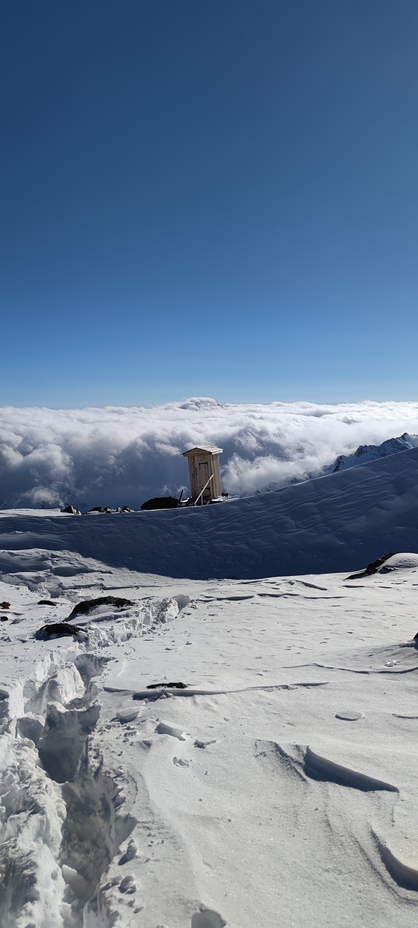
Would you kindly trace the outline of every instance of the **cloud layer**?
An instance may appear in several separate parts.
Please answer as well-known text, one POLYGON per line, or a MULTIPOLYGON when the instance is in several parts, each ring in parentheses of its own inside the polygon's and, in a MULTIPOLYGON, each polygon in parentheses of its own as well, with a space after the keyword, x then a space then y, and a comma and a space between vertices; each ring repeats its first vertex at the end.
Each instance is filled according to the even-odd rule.
POLYGON ((99 409, 55 410, 43 408, 0 407, 0 504, 2 508, 60 506, 70 502, 82 510, 97 505, 117 507, 126 504, 137 508, 148 498, 159 495, 178 495, 183 487, 189 493, 187 464, 180 453, 199 443, 213 443, 225 449, 221 458, 224 490, 231 494, 247 495, 271 483, 284 484, 293 478, 320 471, 340 454, 350 453, 361 444, 376 444, 405 432, 418 433, 418 403, 400 402, 321 405, 302 402, 223 406, 208 397, 196 399, 149 408, 108 407, 99 409))

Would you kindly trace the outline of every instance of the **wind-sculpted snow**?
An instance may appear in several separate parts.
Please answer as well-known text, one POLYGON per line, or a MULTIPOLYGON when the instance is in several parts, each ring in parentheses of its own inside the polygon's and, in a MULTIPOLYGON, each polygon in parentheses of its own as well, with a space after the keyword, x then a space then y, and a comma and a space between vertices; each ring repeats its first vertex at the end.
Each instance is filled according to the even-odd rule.
POLYGON ((380 444, 405 432, 418 433, 418 403, 365 403, 356 404, 320 405, 304 402, 222 406, 213 399, 203 398, 149 408, 108 407, 104 409, 60 410, 4 407, 0 409, 0 504, 3 508, 75 505, 80 510, 99 505, 115 507, 127 504, 136 508, 149 498, 164 495, 178 496, 182 488, 188 488, 187 466, 180 453, 196 444, 211 442, 225 449, 222 457, 224 489, 231 494, 246 495, 272 483, 281 486, 292 480, 320 473, 323 467, 334 466, 337 456, 353 454, 360 445, 380 444))
MULTIPOLYGON (((416 817, 418 812, 418 768, 416 687, 412 670, 418 668, 415 643, 418 564, 414 556, 401 553, 391 560, 391 569, 349 584, 344 574, 238 580, 169 579, 119 568, 68 550, 19 549, 19 536, 8 526, 16 562, 8 561, 0 583, 0 766, 0 925, 4 928, 226 928, 297 924, 301 928, 342 928, 348 924, 380 928, 415 928, 418 897, 416 817), (80 623, 83 638, 36 638, 39 627, 58 622, 80 623)), ((61 515, 45 534, 50 543, 67 519, 61 515)), ((30 532, 21 531, 24 546, 30 532)))
MULTIPOLYGON (((397 787, 379 779, 351 769, 315 753, 309 746, 304 749, 297 745, 294 749, 296 756, 292 760, 308 777, 317 780, 332 783, 365 792, 380 790, 392 792, 398 792, 397 787)), ((292 758, 283 748, 277 746, 278 754, 288 762, 292 758)), ((341 713, 337 716, 341 719, 341 713)))

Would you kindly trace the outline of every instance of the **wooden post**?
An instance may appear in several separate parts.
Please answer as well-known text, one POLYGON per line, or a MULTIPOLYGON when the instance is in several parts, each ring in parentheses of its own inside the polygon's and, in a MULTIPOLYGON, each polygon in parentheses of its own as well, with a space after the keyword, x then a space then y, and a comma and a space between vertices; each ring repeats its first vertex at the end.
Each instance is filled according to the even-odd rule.
POLYGON ((205 485, 200 492, 194 503, 194 506, 198 505, 199 499, 202 499, 201 505, 204 505, 203 498, 203 494, 206 489, 211 481, 212 481, 214 476, 212 473, 205 485))

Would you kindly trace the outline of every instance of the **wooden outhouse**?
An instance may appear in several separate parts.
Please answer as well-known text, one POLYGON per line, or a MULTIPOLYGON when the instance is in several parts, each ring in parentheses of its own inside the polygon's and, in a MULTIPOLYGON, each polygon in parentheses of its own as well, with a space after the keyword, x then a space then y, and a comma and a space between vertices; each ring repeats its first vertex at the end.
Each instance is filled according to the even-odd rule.
POLYGON ((205 504, 222 495, 222 488, 219 457, 223 449, 217 448, 211 445, 196 447, 184 452, 183 456, 188 458, 191 493, 194 504, 205 504))

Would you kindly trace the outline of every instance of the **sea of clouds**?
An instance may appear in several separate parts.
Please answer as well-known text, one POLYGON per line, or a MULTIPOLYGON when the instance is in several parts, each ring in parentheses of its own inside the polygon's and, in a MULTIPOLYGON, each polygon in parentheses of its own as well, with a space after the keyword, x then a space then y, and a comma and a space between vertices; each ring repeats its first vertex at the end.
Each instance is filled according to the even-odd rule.
POLYGON ((319 405, 306 402, 238 405, 222 405, 210 398, 193 399, 147 408, 104 407, 66 410, 0 407, 0 508, 64 506, 70 503, 83 510, 99 505, 115 507, 127 505, 137 508, 150 497, 164 495, 178 496, 182 489, 189 494, 187 461, 180 454, 195 445, 211 443, 223 448, 221 459, 224 490, 233 495, 248 495, 272 483, 282 485, 293 479, 320 472, 340 454, 352 453, 360 444, 376 444, 405 432, 418 434, 418 402, 364 402, 355 404, 319 405))

